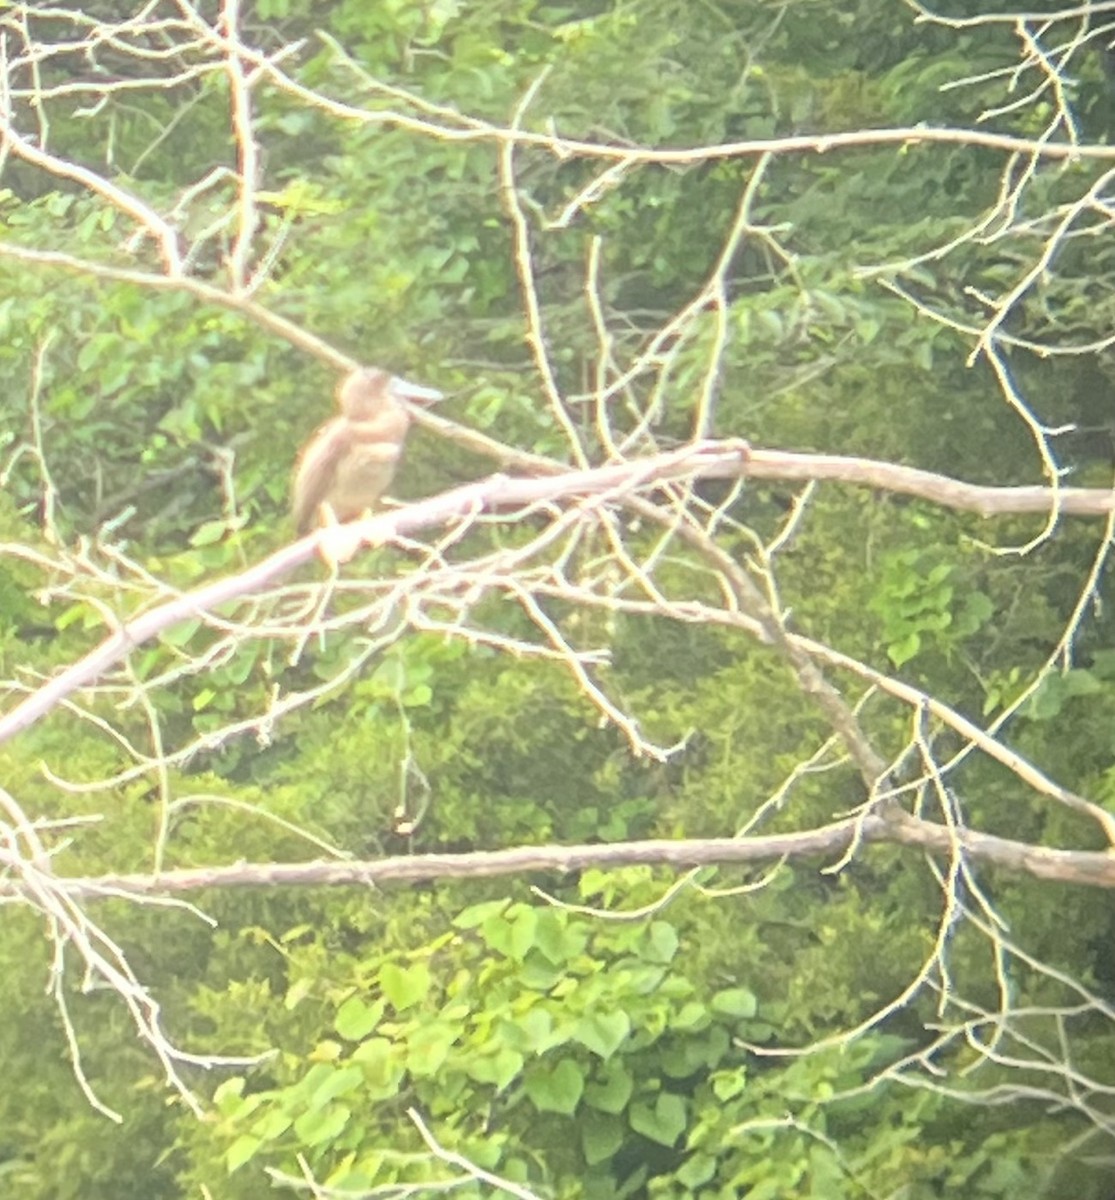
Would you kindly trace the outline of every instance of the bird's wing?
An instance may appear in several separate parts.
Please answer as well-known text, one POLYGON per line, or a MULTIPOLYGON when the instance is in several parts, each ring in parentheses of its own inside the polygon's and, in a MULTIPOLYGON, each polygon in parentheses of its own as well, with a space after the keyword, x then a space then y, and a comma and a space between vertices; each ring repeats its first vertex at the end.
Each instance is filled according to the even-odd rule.
POLYGON ((311 531, 320 505, 327 495, 337 462, 346 444, 346 421, 342 418, 334 418, 321 426, 306 445, 299 458, 295 471, 292 489, 292 510, 295 526, 299 536, 311 531))

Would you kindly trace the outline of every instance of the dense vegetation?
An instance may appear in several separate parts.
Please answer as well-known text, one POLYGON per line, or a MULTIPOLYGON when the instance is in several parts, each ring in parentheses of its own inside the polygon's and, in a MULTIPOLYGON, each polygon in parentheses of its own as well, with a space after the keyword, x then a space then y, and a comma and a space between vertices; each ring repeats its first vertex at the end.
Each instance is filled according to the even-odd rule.
MULTIPOLYGON (((974 514, 886 489, 696 478, 593 504, 573 498, 466 522, 363 553, 332 581, 322 565, 173 625, 0 748, 4 861, 13 881, 0 938, 0 1180, 27 1200, 261 1196, 273 1186, 332 1194, 431 1194, 470 1174, 459 1195, 767 1198, 1109 1197, 1115 1113, 1115 917, 1105 891, 895 843, 690 872, 652 863, 369 887, 210 886, 159 904, 123 893, 69 900, 43 879, 530 846, 806 832, 866 811, 884 792, 924 821, 1082 853, 1104 849, 1100 824, 961 731, 957 713, 1072 795, 1114 812, 1115 653, 1101 587, 1111 531, 1104 518, 974 514), (826 702, 783 634, 829 646, 826 702), (891 678, 933 700, 915 704, 880 683, 891 678), (152 1028, 193 1058, 160 1057, 152 1028), (92 951, 135 975, 100 972, 92 951)), ((538 461, 584 466, 650 457, 697 437, 746 438, 756 447, 876 459, 991 485, 1112 484, 1109 128, 1114 114, 1102 24, 1062 19, 928 20, 894 0, 631 0, 623 2, 286 0, 135 6, 91 0, 0 12, 7 42, 0 250, 0 661, 10 709, 129 620, 288 544, 288 478, 296 447, 328 412, 333 378, 348 359, 380 363, 450 393, 443 416, 414 433, 396 494, 411 499, 538 461)))

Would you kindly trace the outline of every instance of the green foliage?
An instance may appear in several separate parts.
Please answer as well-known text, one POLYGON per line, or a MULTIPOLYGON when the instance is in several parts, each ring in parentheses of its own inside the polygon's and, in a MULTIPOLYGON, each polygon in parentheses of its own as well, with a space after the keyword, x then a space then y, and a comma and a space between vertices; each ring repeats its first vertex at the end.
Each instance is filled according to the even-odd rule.
POLYGON ((921 550, 906 550, 890 554, 880 566, 876 595, 870 607, 883 619, 882 633, 888 656, 898 668, 930 646, 947 653, 980 630, 992 616, 994 606, 987 594, 971 589, 958 598, 953 581, 955 566, 942 560, 933 563, 931 557, 921 550))
MULTIPOLYGON (((254 1165, 292 1172, 296 1150, 306 1156, 317 1178, 337 1187, 367 1188, 434 1181, 441 1170, 425 1156, 408 1111, 417 1110, 445 1148, 507 1178, 554 1195, 620 1196, 644 1186, 652 1196, 679 1196, 705 1186, 713 1196, 744 1187, 761 1194, 846 1196, 904 1186, 928 1198, 937 1187, 979 1186, 981 1194, 1009 1196, 1019 1177, 996 1160, 1012 1143, 952 1129, 952 1151, 910 1155, 912 1138, 946 1111, 941 1097, 925 1092, 916 1099, 871 1083, 875 1072, 906 1049, 902 1039, 883 1035, 787 1064, 743 1051, 741 1045, 771 1036, 763 1001, 744 983, 710 990, 687 968, 676 923, 666 919, 604 924, 561 910, 494 900, 470 906, 452 919, 453 930, 407 953, 387 949, 329 971, 333 1033, 302 1054, 284 1053, 283 1066, 262 1087, 250 1077, 226 1080, 214 1097, 222 1121, 213 1132, 233 1184, 254 1165), (868 1137, 859 1122, 866 1111, 886 1132, 868 1137)), ((304 984, 318 992, 324 984, 317 968, 304 984)))
POLYGON ((312 1147, 316 1169, 337 1186, 364 1187, 429 1177, 417 1154, 384 1156, 381 1146, 418 1148, 413 1129, 400 1119, 402 1106, 414 1106, 435 1121, 448 1144, 511 1178, 530 1178, 542 1171, 561 1194, 579 1177, 597 1194, 609 1194, 647 1150, 636 1150, 642 1140, 669 1150, 679 1146, 695 1110, 694 1082, 706 1075, 743 1078, 742 1058, 730 1043, 759 1012, 754 992, 739 986, 712 992, 704 1002, 693 982, 671 968, 679 947, 678 931, 668 920, 602 925, 554 908, 536 908, 499 899, 467 908, 452 921, 455 931, 403 957, 393 951, 352 965, 356 986, 334 980, 336 1040, 318 1043, 302 1066, 288 1065, 289 1085, 261 1092, 230 1081, 219 1092, 230 1171, 255 1158, 286 1164, 293 1146, 312 1147))

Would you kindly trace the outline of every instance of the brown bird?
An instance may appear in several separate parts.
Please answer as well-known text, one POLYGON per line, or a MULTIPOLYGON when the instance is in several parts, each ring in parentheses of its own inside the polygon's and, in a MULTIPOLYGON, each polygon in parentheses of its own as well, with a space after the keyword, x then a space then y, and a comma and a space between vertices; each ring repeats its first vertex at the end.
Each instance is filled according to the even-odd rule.
POLYGON ((352 520, 374 508, 394 478, 411 420, 406 402, 427 404, 442 399, 442 392, 417 385, 375 368, 362 368, 347 376, 336 388, 340 414, 321 426, 301 451, 293 482, 293 516, 298 535, 307 534, 322 517, 342 522, 352 520))

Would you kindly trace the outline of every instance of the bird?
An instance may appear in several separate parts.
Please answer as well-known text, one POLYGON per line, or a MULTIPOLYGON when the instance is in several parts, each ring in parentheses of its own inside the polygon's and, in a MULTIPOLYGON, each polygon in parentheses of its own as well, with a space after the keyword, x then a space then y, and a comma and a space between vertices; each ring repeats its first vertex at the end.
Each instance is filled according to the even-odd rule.
POLYGON ((294 522, 299 537, 308 533, 319 523, 347 522, 371 511, 389 488, 396 473, 411 420, 408 403, 431 404, 443 398, 441 391, 415 384, 377 368, 358 368, 340 382, 335 393, 341 413, 324 424, 313 434, 300 453, 293 480, 292 507, 294 522))

